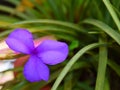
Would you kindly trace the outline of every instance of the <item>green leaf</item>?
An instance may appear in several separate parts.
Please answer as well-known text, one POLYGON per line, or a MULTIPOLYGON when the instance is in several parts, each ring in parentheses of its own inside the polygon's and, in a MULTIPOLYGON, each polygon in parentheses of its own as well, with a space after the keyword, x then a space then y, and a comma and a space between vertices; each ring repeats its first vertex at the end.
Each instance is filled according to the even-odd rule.
MULTIPOLYGON (((107 47, 103 46, 100 46, 99 49, 99 57, 98 66, 97 77, 96 81, 95 90, 103 90, 104 89, 105 81, 105 77, 107 64, 108 56, 108 52, 107 47)), ((107 43, 107 39, 105 34, 103 33, 102 33, 99 40, 99 43, 107 43)))
POLYGON ((61 13, 59 11, 58 4, 57 6, 56 0, 47 0, 50 6, 51 7, 54 14, 56 18, 56 19, 61 20, 62 20, 61 15, 61 13))
POLYGON ((118 17, 111 4, 109 0, 103 0, 104 3, 112 17, 114 21, 117 26, 119 31, 120 31, 120 22, 118 17))
POLYGON ((93 88, 91 88, 88 84, 84 82, 79 82, 81 83, 78 83, 79 88, 82 88, 82 90, 93 90, 93 88))
POLYGON ((38 20, 31 20, 18 22, 10 25, 5 26, 1 26, 1 28, 6 27, 14 27, 27 24, 45 24, 58 26, 65 27, 71 29, 73 29, 75 31, 80 32, 85 34, 88 33, 81 28, 75 24, 67 22, 60 21, 54 20, 44 19, 40 19, 38 20))
POLYGON ((29 17, 24 14, 20 12, 18 12, 13 8, 6 6, 0 5, 0 11, 3 11, 8 13, 11 14, 15 15, 21 18, 22 19, 31 19, 29 17))
POLYGON ((108 64, 110 67, 111 68, 116 72, 119 77, 120 77, 120 67, 116 62, 112 60, 108 60, 108 64))
POLYGON ((28 84, 28 81, 24 80, 25 81, 22 81, 14 86, 15 87, 11 87, 10 90, 21 90, 24 86, 28 84))
POLYGON ((69 73, 67 77, 65 78, 64 83, 64 90, 72 90, 72 86, 73 84, 72 83, 73 79, 72 81, 73 76, 72 73, 69 73))
MULTIPOLYGON (((48 12, 40 5, 36 2, 34 1, 36 0, 30 0, 35 6, 38 10, 38 11, 42 12, 41 13, 42 14, 47 18, 51 18, 52 17, 48 14, 50 13, 48 12)), ((40 14, 40 13, 39 13, 39 14, 40 14)))
POLYGON ((102 22, 94 19, 87 19, 82 22, 85 23, 93 25, 99 28, 101 28, 99 29, 105 32, 111 37, 120 45, 120 34, 109 26, 102 22))
POLYGON ((70 50, 72 50, 78 47, 79 45, 79 41, 78 40, 74 40, 74 42, 73 40, 69 47, 70 50))
POLYGON ((87 51, 100 46, 105 44, 95 43, 93 44, 91 44, 86 46, 78 51, 71 59, 64 68, 61 72, 60 75, 59 75, 51 89, 52 90, 57 90, 57 86, 58 87, 60 83, 68 72, 74 64, 81 56, 87 52, 87 51))
POLYGON ((1 21, 10 22, 15 22, 20 21, 20 20, 14 17, 11 17, 7 15, 0 15, 0 23, 1 21))

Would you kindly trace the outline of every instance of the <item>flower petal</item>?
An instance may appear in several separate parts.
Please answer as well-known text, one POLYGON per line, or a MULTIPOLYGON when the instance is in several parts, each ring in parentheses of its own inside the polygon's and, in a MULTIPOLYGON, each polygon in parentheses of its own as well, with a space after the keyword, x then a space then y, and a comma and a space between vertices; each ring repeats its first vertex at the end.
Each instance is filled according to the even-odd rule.
POLYGON ((27 30, 25 29, 20 28, 16 29, 10 34, 6 40, 6 42, 10 48, 17 52, 21 52, 26 54, 30 54, 31 52, 34 48, 33 38, 31 33, 27 30))
POLYGON ((63 55, 65 54, 58 51, 48 51, 43 53, 42 52, 39 56, 42 60, 43 62, 50 65, 54 65, 62 62, 66 59, 67 55, 63 55))
POLYGON ((24 68, 24 75, 27 80, 31 82, 37 82, 41 80, 43 80, 48 81, 49 77, 49 68, 43 63, 41 62, 43 61, 39 60, 41 59, 35 56, 31 56, 29 60, 25 65, 24 68))
POLYGON ((68 51, 68 45, 67 44, 63 42, 59 42, 54 40, 46 40, 44 41, 35 49, 39 52, 38 55, 42 60, 43 62, 50 65, 54 65, 62 62, 67 58, 68 53, 69 49, 68 51))

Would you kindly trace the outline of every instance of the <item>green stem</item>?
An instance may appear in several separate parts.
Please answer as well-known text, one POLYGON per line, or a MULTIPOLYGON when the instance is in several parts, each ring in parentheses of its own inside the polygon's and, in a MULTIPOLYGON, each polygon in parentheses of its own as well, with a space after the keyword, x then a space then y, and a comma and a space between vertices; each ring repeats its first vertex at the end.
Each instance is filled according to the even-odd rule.
POLYGON ((120 31, 120 23, 119 19, 117 15, 112 7, 112 6, 109 0, 103 0, 104 3, 112 17, 117 26, 119 31, 120 31))
MULTIPOLYGON (((106 73, 107 59, 107 48, 105 46, 101 46, 99 49, 99 56, 98 69, 97 78, 96 83, 95 90, 104 90, 105 74, 106 73)), ((104 34, 102 35, 101 36, 99 40, 100 43, 105 43, 106 42, 106 38, 104 34)))
POLYGON ((51 89, 52 90, 57 90, 57 86, 58 87, 60 83, 63 79, 70 69, 79 58, 89 50, 90 50, 99 46, 104 45, 102 42, 102 44, 100 43, 93 43, 95 44, 91 44, 86 46, 78 51, 79 52, 75 54, 67 64, 61 72, 60 75, 59 75, 51 89))

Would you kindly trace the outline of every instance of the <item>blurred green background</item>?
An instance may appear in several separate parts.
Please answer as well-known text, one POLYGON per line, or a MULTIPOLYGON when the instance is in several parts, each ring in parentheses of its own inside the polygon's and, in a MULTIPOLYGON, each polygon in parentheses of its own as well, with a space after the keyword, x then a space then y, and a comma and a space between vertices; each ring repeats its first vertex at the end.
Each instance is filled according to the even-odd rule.
POLYGON ((43 36, 47 36, 49 35, 53 36, 58 40, 66 42, 69 46, 69 51, 70 49, 69 55, 66 61, 60 64, 53 66, 49 66, 51 71, 50 79, 47 83, 43 81, 35 83, 30 83, 24 79, 22 72, 23 67, 13 69, 13 71, 17 71, 20 72, 13 81, 10 81, 3 85, 3 90, 120 90, 120 45, 120 20, 119 22, 120 14, 120 0, 1 0, 0 3, 0 40, 4 40, 10 32, 16 28, 25 28, 29 30, 34 34, 35 38, 39 38, 43 36))

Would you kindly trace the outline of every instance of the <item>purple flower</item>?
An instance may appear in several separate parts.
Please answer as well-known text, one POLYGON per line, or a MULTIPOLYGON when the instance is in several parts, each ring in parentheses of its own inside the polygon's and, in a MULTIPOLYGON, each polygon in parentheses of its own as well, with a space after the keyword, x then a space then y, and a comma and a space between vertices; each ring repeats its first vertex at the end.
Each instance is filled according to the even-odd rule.
POLYGON ((6 40, 6 42, 11 49, 17 52, 23 53, 25 54, 29 54, 30 56, 30 57, 27 63, 25 64, 24 69, 24 75, 27 80, 31 82, 37 82, 43 80, 48 81, 49 77, 49 69, 46 64, 51 65, 53 65, 63 62, 66 58, 68 54, 68 46, 67 44, 63 42, 59 42, 54 40, 46 40, 41 43, 41 44, 36 47, 34 46, 32 34, 28 31, 28 30, 19 28, 17 29, 16 29, 10 34, 6 40))

